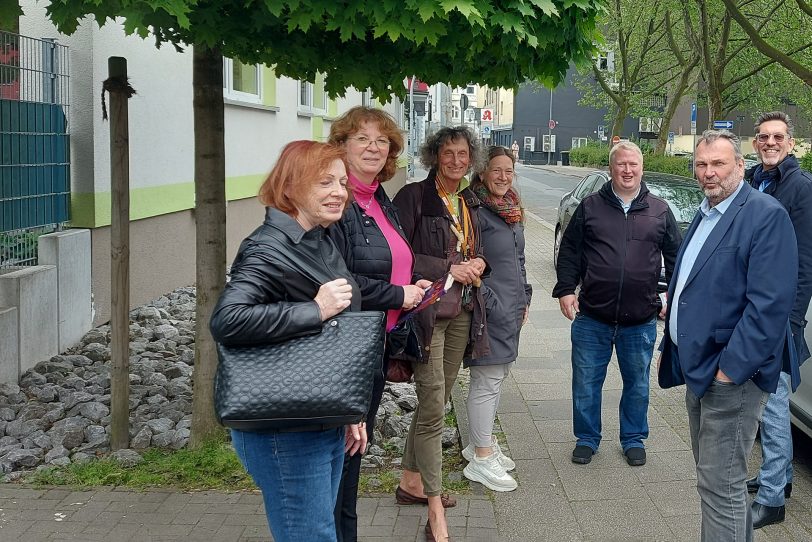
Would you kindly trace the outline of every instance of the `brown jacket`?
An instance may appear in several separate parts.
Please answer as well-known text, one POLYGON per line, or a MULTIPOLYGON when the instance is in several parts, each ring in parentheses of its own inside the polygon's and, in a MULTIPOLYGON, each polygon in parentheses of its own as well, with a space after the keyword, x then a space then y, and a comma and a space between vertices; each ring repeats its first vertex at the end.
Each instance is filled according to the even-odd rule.
MULTIPOLYGON (((405 186, 398 192, 393 201, 399 211, 399 215, 406 238, 410 243, 415 256, 414 273, 428 280, 434 281, 440 278, 449 271, 451 263, 458 254, 452 252, 451 219, 443 202, 437 193, 435 182, 435 171, 431 170, 427 178, 419 183, 412 183, 405 186)), ((475 359, 488 354, 489 350, 484 300, 480 288, 474 288, 474 307, 472 317, 472 325, 466 354, 475 359)), ((430 351, 431 339, 436 318, 436 308, 431 306, 415 316, 419 337, 425 353, 430 351)), ((475 233, 475 254, 485 260, 482 249, 478 212, 480 202, 471 190, 466 188, 460 193, 469 209, 475 233)))

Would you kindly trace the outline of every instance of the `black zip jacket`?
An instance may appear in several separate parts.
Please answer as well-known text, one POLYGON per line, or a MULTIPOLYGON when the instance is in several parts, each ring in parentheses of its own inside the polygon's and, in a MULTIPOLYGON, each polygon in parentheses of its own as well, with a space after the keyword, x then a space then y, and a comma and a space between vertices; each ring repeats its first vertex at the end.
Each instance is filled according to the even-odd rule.
MULTIPOLYGON (((363 310, 388 310, 402 307, 404 295, 403 287, 391 284, 392 258, 390 247, 383 233, 375 220, 364 212, 356 202, 352 202, 347 208, 341 220, 329 227, 326 232, 339 250, 360 288, 363 310)), ((396 209, 380 185, 374 195, 390 223, 408 245, 396 209)), ((412 273, 412 284, 417 280, 412 273)))
POLYGON ((659 310, 656 289, 661 270, 661 260, 665 263, 666 281, 670 281, 682 236, 672 212, 664 200, 651 194, 644 183, 626 215, 608 181, 599 191, 584 198, 576 210, 563 236, 559 251, 557 271, 557 281, 551 297, 558 298, 574 293, 580 283, 579 310, 589 316, 608 324, 635 325, 651 319, 659 310))

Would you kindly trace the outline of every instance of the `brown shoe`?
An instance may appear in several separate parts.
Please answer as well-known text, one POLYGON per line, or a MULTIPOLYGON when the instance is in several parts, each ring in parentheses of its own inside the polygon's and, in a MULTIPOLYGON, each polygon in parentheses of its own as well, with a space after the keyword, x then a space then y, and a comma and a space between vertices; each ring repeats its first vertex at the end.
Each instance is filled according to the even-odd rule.
MULTIPOLYGON (((399 485, 395 491, 396 503, 402 505, 411 505, 420 504, 424 505, 428 504, 428 497, 418 497, 404 490, 399 485)), ((455 498, 447 494, 441 494, 441 501, 444 508, 449 508, 454 507, 458 504, 455 498)))

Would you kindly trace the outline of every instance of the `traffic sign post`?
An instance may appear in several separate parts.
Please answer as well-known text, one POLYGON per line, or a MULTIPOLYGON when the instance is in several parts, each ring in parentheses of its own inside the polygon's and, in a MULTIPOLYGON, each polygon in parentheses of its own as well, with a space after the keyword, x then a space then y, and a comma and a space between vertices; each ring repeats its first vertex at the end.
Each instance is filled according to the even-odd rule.
POLYGON ((713 130, 731 130, 734 126, 734 122, 729 120, 713 120, 713 130))
POLYGON ((616 136, 613 136, 611 141, 613 146, 619 143, 620 141, 620 136, 618 135, 614 135, 616 136))
POLYGON ((697 131, 697 104, 692 102, 691 107, 691 135, 696 135, 697 131))
POLYGON ((555 128, 557 124, 558 123, 554 120, 550 119, 548 123, 548 128, 551 130, 555 128))
POLYGON ((464 94, 463 93, 460 97, 460 108, 461 112, 464 112, 468 107, 469 102, 468 97, 464 94))
POLYGON ((669 154, 673 153, 672 147, 675 140, 675 132, 671 131, 669 133, 668 131, 668 136, 669 154))

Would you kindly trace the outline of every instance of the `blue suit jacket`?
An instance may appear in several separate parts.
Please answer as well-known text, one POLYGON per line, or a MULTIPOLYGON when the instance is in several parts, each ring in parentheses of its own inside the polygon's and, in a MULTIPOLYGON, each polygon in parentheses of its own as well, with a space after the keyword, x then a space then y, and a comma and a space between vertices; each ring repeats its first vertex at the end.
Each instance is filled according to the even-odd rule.
MULTIPOLYGON (((764 391, 774 393, 782 366, 798 380, 799 376, 797 358, 785 339, 790 336, 789 317, 795 297, 798 268, 797 244, 792 224, 786 211, 775 199, 759 192, 745 183, 715 227, 701 249, 679 298, 678 345, 675 349, 669 333, 670 313, 674 309, 669 302, 664 338, 661 344, 662 357, 658 374, 659 383, 664 388, 685 384, 699 397, 703 396, 719 368, 739 386, 750 379, 764 391)), ((702 214, 698 212, 689 228, 678 255, 674 275, 669 286, 669 300, 672 299, 684 251, 702 219, 702 214)))

